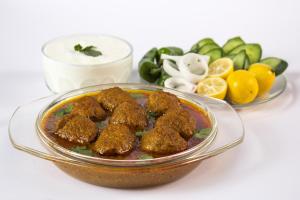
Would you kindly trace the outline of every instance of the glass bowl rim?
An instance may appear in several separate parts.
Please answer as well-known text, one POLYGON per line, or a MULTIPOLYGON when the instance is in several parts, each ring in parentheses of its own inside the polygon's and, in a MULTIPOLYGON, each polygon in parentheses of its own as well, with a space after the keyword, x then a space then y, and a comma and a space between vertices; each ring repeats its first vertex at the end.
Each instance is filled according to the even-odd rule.
POLYGON ((56 152, 69 157, 73 159, 91 163, 96 164, 100 164, 118 166, 134 166, 159 164, 185 158, 199 151, 203 150, 202 148, 212 145, 213 142, 216 137, 217 133, 217 121, 214 115, 208 107, 204 103, 196 102, 193 97, 187 93, 185 93, 172 89, 162 87, 154 85, 149 85, 137 83, 111 83, 107 84, 103 84, 91 86, 86 87, 73 90, 60 94, 52 101, 45 107, 40 111, 37 117, 35 125, 36 131, 38 136, 42 143, 52 150, 55 150, 56 152), (74 97, 84 93, 93 92, 85 90, 92 89, 97 89, 93 91, 97 91, 104 89, 103 87, 109 88, 118 86, 123 89, 127 86, 125 89, 136 89, 135 87, 139 87, 138 89, 143 90, 165 90, 177 93, 185 97, 184 99, 200 107, 207 115, 211 123, 211 130, 208 136, 201 142, 195 146, 184 151, 177 153, 161 157, 142 160, 123 160, 95 157, 80 154, 65 148, 48 138, 41 126, 41 122, 45 113, 51 108, 62 101, 66 99, 74 97), (85 92, 78 94, 72 94, 79 91, 85 91, 85 92), (72 95, 66 98, 64 98, 69 95, 72 95), (103 89, 99 89, 100 86, 103 89))

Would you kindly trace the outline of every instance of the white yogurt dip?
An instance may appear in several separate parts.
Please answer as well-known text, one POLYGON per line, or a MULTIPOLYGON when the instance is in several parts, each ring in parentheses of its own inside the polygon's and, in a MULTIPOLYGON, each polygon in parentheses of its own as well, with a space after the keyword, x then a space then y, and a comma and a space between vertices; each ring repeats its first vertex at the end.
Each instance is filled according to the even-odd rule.
POLYGON ((50 90, 57 93, 88 86, 106 83, 114 83, 127 82, 132 69, 132 49, 129 43, 121 39, 115 37, 103 35, 72 35, 70 36, 61 37, 50 41, 45 44, 42 49, 43 57, 43 65, 45 74, 46 82, 50 90), (101 52, 103 54, 96 57, 86 55, 80 51, 75 51, 74 46, 80 44, 83 48, 89 46, 94 46, 96 50, 101 52))

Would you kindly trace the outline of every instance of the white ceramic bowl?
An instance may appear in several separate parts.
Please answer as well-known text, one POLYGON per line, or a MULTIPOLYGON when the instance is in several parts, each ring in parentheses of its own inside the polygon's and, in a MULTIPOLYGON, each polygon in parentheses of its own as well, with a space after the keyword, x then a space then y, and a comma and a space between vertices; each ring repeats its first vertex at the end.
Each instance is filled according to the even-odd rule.
POLYGON ((100 35, 85 34, 81 35, 73 35, 60 37, 49 41, 42 47, 43 62, 44 74, 48 88, 53 92, 58 93, 93 85, 108 83, 116 83, 127 82, 132 70, 132 54, 133 50, 131 45, 127 41, 113 36, 105 35, 100 35), (89 56, 74 50, 75 44, 79 44, 84 47, 91 45, 96 46, 97 50, 101 51, 103 55, 95 57, 89 56))

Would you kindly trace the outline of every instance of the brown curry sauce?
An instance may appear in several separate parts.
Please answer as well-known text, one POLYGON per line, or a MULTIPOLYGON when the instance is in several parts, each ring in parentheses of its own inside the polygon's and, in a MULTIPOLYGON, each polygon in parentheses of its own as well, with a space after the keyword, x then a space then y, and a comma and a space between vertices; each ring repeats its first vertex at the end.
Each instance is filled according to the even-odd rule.
MULTIPOLYGON (((54 142, 67 149, 72 150, 77 147, 84 147, 86 148, 85 152, 88 152, 87 156, 88 155, 105 158, 116 159, 134 160, 155 157, 161 157, 164 155, 155 155, 144 152, 139 148, 140 140, 141 136, 136 136, 136 144, 133 150, 127 155, 105 156, 100 155, 95 152, 93 152, 91 146, 93 145, 93 141, 90 145, 82 145, 75 143, 73 143, 61 138, 53 133, 54 124, 56 120, 63 116, 64 110, 68 110, 68 107, 71 107, 72 103, 81 97, 86 96, 90 96, 95 97, 98 93, 93 92, 82 95, 70 98, 61 102, 56 105, 45 114, 41 122, 41 126, 45 133, 48 138, 54 142)), ((211 128, 211 123, 206 113, 201 108, 194 104, 183 99, 180 99, 183 109, 188 111, 194 118, 196 121, 196 129, 199 130, 207 128, 211 128)), ((130 95, 144 108, 147 101, 147 96, 149 95, 149 91, 137 90, 129 90, 130 95)), ((192 148, 202 142, 205 138, 198 139, 195 135, 188 140, 188 149, 192 148)), ((111 114, 110 112, 105 120, 96 122, 99 129, 99 134, 103 130, 108 123, 111 114)), ((148 127, 143 131, 146 131, 153 128, 156 119, 150 115, 148 115, 148 127)), ((79 152, 75 151, 78 153, 83 153, 79 152)))

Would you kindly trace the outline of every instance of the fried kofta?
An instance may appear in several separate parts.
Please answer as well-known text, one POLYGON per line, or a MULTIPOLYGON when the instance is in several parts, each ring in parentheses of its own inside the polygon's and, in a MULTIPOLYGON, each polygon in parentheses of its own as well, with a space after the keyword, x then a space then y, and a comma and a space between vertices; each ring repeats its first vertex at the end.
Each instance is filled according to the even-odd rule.
POLYGON ((163 114, 164 113, 170 109, 176 109, 181 107, 179 99, 173 94, 167 92, 159 91, 158 92, 154 92, 149 95, 147 103, 147 110, 150 112, 156 113, 159 115, 163 114))
POLYGON ((74 102, 73 105, 72 114, 76 114, 88 117, 88 118, 100 120, 104 119, 106 116, 106 114, 104 110, 97 101, 96 99, 90 96, 85 96, 74 102))
POLYGON ((126 125, 120 124, 109 124, 100 134, 100 135, 93 146, 93 150, 97 152, 102 155, 122 155, 128 153, 134 148, 135 140, 135 136, 126 125))
POLYGON ((134 99, 131 97, 129 93, 123 90, 118 87, 116 87, 107 89, 101 91, 97 97, 97 101, 106 109, 112 112, 118 105, 124 102, 127 102, 136 103, 134 99))
POLYGON ((131 128, 135 129, 136 130, 143 130, 147 125, 147 118, 146 111, 140 105, 127 102, 123 102, 123 103, 117 106, 114 111, 110 120, 110 123, 117 124, 124 124, 131 128))
POLYGON ((92 141, 96 138, 98 130, 98 129, 95 123, 88 118, 84 116, 80 115, 74 115, 67 120, 69 121, 66 121, 64 126, 56 132, 54 133, 58 135, 58 136, 71 142, 73 142, 81 144, 86 144, 92 141))
POLYGON ((191 116, 189 112, 183 109, 173 109, 175 110, 170 110, 160 117, 157 120, 155 124, 156 127, 163 126, 167 126, 171 128, 180 133, 180 134, 183 138, 188 139, 192 137, 196 128, 196 120, 191 116))
POLYGON ((171 128, 167 126, 160 126, 154 128, 147 132, 142 136, 141 143, 141 148, 142 150, 150 153, 167 155, 175 153, 180 152, 187 149, 188 145, 187 141, 180 136, 179 132, 178 132, 171 128))
POLYGON ((48 119, 48 123, 45 124, 45 131, 49 133, 54 133, 56 132, 64 126, 68 120, 72 118, 75 115, 69 114, 64 115, 59 117, 49 117, 48 119))

